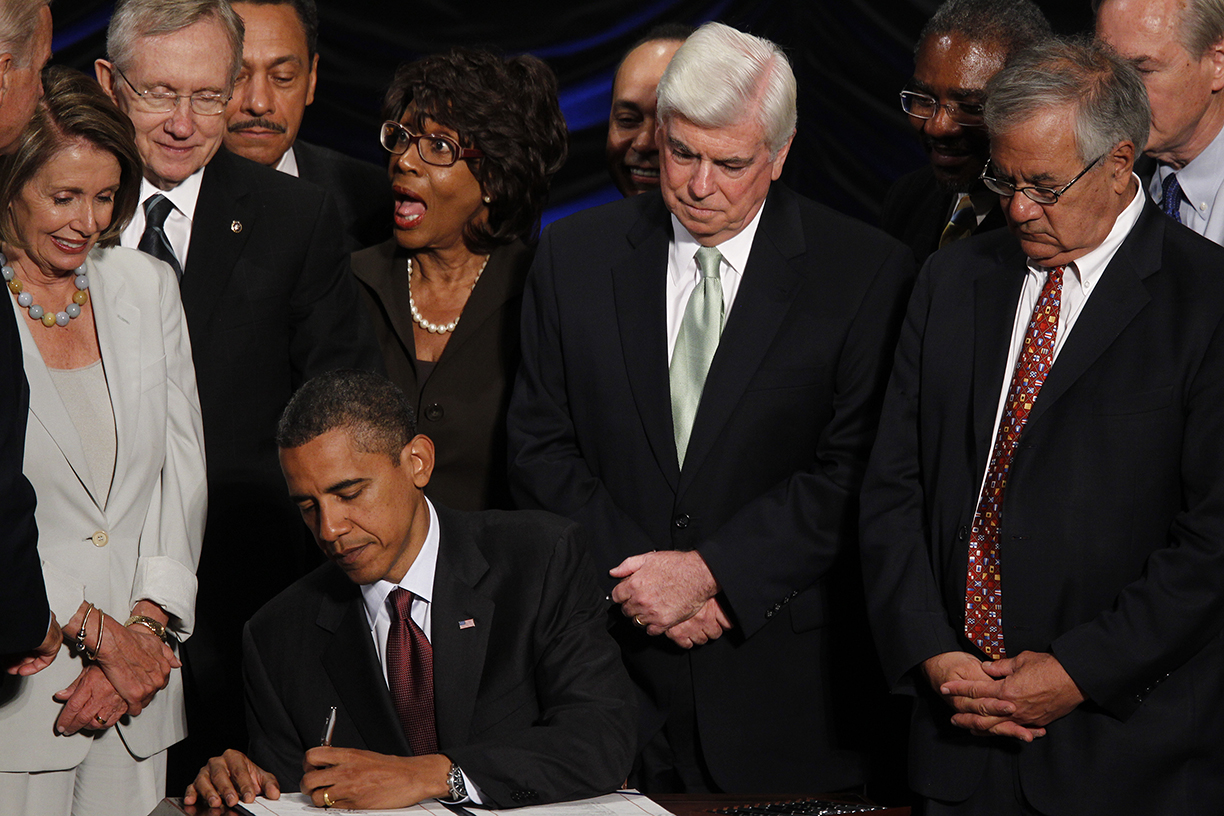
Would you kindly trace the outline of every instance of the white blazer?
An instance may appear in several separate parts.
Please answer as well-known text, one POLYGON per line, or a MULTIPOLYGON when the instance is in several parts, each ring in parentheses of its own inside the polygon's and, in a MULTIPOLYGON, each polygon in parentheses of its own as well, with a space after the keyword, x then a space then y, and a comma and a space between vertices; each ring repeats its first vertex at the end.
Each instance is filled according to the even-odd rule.
MULTIPOLYGON (((195 574, 202 543, 206 506, 206 481, 202 424, 188 334, 175 276, 167 265, 131 248, 93 249, 86 262, 95 323, 116 425, 116 464, 105 511, 89 490, 89 472, 81 439, 34 342, 30 325, 10 295, 20 326, 24 365, 31 392, 23 470, 37 491, 38 544, 50 605, 62 625, 85 599, 123 622, 138 599, 154 600, 172 616, 172 629, 183 639, 193 628, 196 585, 195 574)), ((92 739, 84 735, 56 736, 53 726, 63 707, 51 695, 71 683, 83 666, 65 645, 51 667, 26 679, 0 674, 0 771, 63 770, 83 761, 92 739)), ((181 671, 173 670, 169 684, 138 717, 126 717, 117 726, 129 750, 138 757, 148 757, 186 736, 181 671)))

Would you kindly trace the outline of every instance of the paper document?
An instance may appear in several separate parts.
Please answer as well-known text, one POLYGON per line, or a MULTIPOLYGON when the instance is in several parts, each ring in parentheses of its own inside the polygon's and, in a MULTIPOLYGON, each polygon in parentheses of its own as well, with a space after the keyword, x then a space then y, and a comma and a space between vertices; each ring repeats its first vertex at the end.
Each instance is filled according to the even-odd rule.
MULTIPOLYGON (((670 812, 644 795, 634 791, 624 791, 598 797, 554 804, 531 806, 502 810, 491 809, 486 812, 500 816, 673 816, 670 812)), ((472 808, 471 813, 482 812, 472 808)))
POLYGON ((363 814, 367 816, 395 816, 395 814, 417 814, 417 816, 455 816, 447 808, 435 800, 431 799, 407 808, 370 810, 350 810, 338 808, 327 809, 313 805, 309 796, 303 793, 283 793, 277 801, 259 797, 252 803, 240 803, 238 809, 254 816, 318 816, 324 813, 342 814, 344 816, 363 814))

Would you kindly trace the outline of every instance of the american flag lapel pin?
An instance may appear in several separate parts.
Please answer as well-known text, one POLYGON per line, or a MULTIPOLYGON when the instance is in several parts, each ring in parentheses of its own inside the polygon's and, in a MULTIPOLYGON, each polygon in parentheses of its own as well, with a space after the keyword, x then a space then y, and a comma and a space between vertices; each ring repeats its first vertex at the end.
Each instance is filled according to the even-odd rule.
POLYGON ((475 627, 475 622, 473 618, 468 618, 459 621, 458 625, 460 630, 467 629, 475 627))

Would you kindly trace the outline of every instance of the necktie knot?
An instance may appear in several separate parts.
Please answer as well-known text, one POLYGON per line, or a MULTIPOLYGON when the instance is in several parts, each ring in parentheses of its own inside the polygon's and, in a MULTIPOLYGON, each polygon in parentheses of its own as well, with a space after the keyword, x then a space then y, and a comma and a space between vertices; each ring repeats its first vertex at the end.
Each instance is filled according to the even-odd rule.
POLYGON ((147 223, 157 228, 162 228, 167 217, 174 208, 173 203, 160 192, 146 199, 143 205, 147 223))
POLYGON ((1170 173, 1163 181, 1161 208, 1163 212, 1179 223, 1183 223, 1180 216, 1180 207, 1182 196, 1181 188, 1176 173, 1170 173))
POLYGON ((716 247, 703 247, 698 248, 696 255, 696 261, 703 278, 720 278, 720 268, 723 257, 720 252, 716 247))
POLYGON ((399 623, 411 620, 411 608, 414 598, 414 594, 402 588, 397 587, 389 594, 389 599, 391 607, 392 619, 394 623, 399 623))
POLYGON ((165 222, 169 215, 175 208, 172 202, 159 192, 145 200, 143 207, 146 219, 146 225, 138 244, 138 249, 170 265, 174 270, 177 278, 181 280, 183 271, 164 229, 165 222))

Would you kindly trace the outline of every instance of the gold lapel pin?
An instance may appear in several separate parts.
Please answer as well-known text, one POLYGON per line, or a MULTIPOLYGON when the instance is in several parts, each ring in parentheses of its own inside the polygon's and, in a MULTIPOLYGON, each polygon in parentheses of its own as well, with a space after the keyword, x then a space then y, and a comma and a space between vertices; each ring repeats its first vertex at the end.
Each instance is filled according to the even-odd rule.
POLYGON ((233 220, 231 224, 230 228, 233 233, 237 234, 241 232, 243 228, 241 223, 237 220, 233 220))

